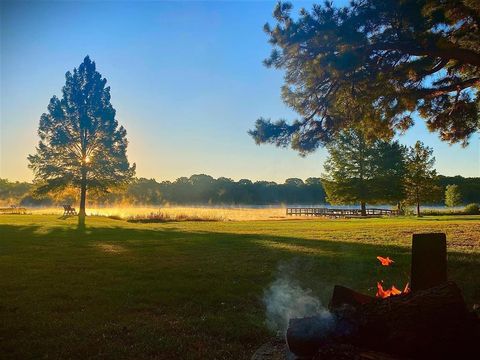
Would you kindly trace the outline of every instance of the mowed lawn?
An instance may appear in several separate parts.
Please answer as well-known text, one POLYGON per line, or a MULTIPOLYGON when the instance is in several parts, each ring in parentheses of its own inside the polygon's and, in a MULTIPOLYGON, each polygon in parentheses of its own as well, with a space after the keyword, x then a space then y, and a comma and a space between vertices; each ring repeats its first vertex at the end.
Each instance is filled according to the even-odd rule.
POLYGON ((277 276, 279 266, 288 265, 289 275, 327 304, 334 284, 342 284, 368 294, 374 294, 377 279, 401 287, 409 279, 411 233, 447 232, 449 277, 458 282, 469 305, 480 302, 480 216, 471 216, 352 220, 298 220, 211 222, 175 222, 156 224, 136 224, 100 217, 87 217, 87 233, 77 233, 75 217, 63 220, 53 215, 2 215, 0 219, 0 358, 143 359, 248 359, 254 350, 272 335, 265 325, 265 309, 262 299, 264 291, 277 276), (376 259, 376 255, 389 256, 395 260, 393 268, 382 268, 376 259))

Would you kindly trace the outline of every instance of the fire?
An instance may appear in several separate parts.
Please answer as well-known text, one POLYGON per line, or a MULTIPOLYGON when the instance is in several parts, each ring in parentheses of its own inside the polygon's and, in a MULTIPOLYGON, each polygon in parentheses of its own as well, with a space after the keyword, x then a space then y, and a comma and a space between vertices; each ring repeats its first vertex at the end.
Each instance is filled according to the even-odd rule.
POLYGON ((392 265, 391 264, 395 262, 392 260, 387 256, 386 258, 379 256, 377 256, 377 259, 380 261, 381 265, 386 266, 392 265))
MULTIPOLYGON (((379 282, 377 282, 377 290, 376 297, 383 298, 387 298, 391 296, 399 295, 409 293, 410 291, 409 283, 407 282, 402 292, 398 289, 393 285, 392 285, 390 289, 384 289, 382 284, 383 280, 379 282)), ((388 257, 385 257, 377 256, 377 258, 380 262, 382 266, 390 266, 390 265, 395 262, 387 256, 388 257)))
POLYGON ((409 293, 410 291, 409 283, 407 283, 403 291, 398 290, 394 285, 389 289, 384 289, 382 283, 383 282, 377 282, 377 290, 376 297, 385 298, 392 296, 409 293))

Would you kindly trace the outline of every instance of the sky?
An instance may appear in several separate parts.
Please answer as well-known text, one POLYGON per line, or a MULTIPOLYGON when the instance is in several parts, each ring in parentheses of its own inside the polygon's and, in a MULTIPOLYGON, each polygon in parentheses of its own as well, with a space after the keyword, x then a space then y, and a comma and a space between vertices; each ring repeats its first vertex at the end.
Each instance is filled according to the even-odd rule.
MULTIPOLYGON (((107 78, 118 122, 128 130, 128 159, 137 164, 137 176, 162 180, 174 180, 179 177, 202 173, 217 177, 224 176, 237 180, 244 178, 282 182, 289 177, 320 177, 327 152, 324 148, 304 158, 290 149, 281 149, 271 145, 257 145, 247 133, 258 117, 294 119, 296 115, 281 101, 280 88, 283 82, 283 71, 265 68, 261 62, 269 55, 271 48, 262 29, 266 22, 272 23, 273 1, 210 2, 76 1, 49 2, 45 1, 26 2, 1 0, 0 43, 0 178, 30 182, 34 176, 28 167, 27 156, 34 153, 38 138, 37 131, 39 119, 53 95, 60 95, 66 72, 78 66, 87 54, 96 62, 98 71, 107 78)), ((412 145, 418 139, 433 148, 438 172, 445 175, 480 176, 480 141, 477 133, 468 148, 442 143, 436 134, 429 133, 421 119, 417 119, 415 126, 399 139, 403 144, 412 145)), ((294 2, 294 13, 302 7, 311 8, 311 2, 294 2)))

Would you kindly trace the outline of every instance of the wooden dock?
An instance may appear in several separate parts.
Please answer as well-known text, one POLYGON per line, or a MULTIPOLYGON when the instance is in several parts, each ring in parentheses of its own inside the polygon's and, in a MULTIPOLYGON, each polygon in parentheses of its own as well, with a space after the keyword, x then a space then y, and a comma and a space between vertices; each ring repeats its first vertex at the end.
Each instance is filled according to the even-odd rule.
POLYGON ((361 209, 338 209, 332 208, 310 207, 286 207, 286 215, 293 216, 319 216, 339 218, 373 217, 390 216, 395 216, 399 215, 399 211, 387 209, 373 208, 366 209, 366 216, 362 216, 361 209))

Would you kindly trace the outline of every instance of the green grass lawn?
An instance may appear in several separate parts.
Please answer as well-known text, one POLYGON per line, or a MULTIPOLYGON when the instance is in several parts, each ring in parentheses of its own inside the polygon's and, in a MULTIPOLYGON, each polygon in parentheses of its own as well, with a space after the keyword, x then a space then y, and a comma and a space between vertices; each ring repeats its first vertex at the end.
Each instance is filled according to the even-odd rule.
POLYGON ((247 359, 257 347, 272 335, 265 325, 265 310, 262 300, 264 289, 275 279, 279 265, 290 264, 291 274, 303 287, 308 288, 326 304, 336 282, 373 295, 377 279, 403 286, 409 274, 411 234, 417 232, 447 232, 449 256, 449 277, 459 283, 469 304, 480 301, 480 217, 471 216, 354 220, 320 220, 209 222, 176 222, 157 224, 138 224, 98 217, 88 217, 86 234, 77 233, 75 217, 64 220, 52 215, 0 216, 0 358, 147 359, 247 359), (395 266, 388 270, 379 266, 376 255, 389 256, 395 260, 395 266))

